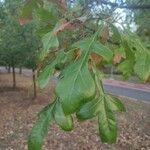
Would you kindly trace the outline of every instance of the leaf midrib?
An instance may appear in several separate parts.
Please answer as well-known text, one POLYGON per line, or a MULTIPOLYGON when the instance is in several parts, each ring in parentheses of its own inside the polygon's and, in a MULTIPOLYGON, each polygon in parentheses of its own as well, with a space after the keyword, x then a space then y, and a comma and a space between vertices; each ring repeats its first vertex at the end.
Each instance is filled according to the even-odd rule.
POLYGON ((90 48, 95 39, 95 38, 97 34, 95 34, 92 40, 89 45, 89 47, 83 58, 79 67, 77 70, 77 73, 73 81, 73 86, 69 95, 69 101, 70 99, 70 98, 72 91, 74 88, 75 83, 80 72, 81 75, 81 70, 83 66, 84 62, 86 59, 86 58, 88 55, 90 51, 90 48))

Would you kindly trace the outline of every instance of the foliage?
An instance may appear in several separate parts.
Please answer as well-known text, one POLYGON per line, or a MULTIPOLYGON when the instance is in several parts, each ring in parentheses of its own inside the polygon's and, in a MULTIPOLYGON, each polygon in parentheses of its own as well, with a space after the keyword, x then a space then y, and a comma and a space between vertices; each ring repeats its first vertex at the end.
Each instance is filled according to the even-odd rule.
POLYGON ((52 115, 52 110, 54 106, 53 105, 55 104, 52 104, 47 106, 39 113, 39 117, 38 122, 34 127, 32 130, 32 131, 29 137, 28 146, 29 150, 34 150, 32 149, 40 150, 42 146, 42 142, 43 138, 46 133, 48 129, 48 127, 53 118, 52 115))
POLYGON ((1 27, 0 29, 1 35, 0 40, 1 38, 0 45, 0 52, 1 62, 0 60, 1 65, 10 66, 25 66, 25 67, 34 69, 36 68, 37 52, 39 48, 40 42, 38 38, 35 34, 35 23, 33 22, 24 26, 20 26, 20 25, 17 19, 19 10, 17 8, 21 3, 23 1, 20 1, 16 0, 12 2, 8 0, 3 3, 1 3, 2 7, 1 14, 2 14, 0 18, 1 27))
POLYGON ((37 33, 42 37, 42 42, 43 48, 40 54, 38 66, 39 74, 38 81, 43 89, 48 83, 49 78, 54 72, 58 66, 61 71, 55 90, 56 98, 52 104, 44 111, 43 110, 29 137, 29 150, 36 150, 41 149, 42 141, 47 130, 50 120, 55 120, 58 125, 64 130, 73 130, 73 123, 72 114, 76 114, 77 118, 80 120, 90 119, 94 117, 98 118, 99 131, 102 142, 107 143, 115 143, 117 138, 117 124, 115 118, 115 111, 125 111, 125 108, 119 99, 106 94, 103 88, 102 80, 103 76, 102 70, 97 67, 101 64, 115 64, 123 73, 126 79, 135 72, 142 80, 146 81, 150 73, 149 57, 150 55, 149 51, 144 47, 137 36, 130 32, 125 30, 121 30, 116 27, 113 20, 109 16, 111 11, 107 11, 105 6, 104 11, 98 18, 95 18, 96 10, 93 14, 93 9, 86 7, 82 9, 83 6, 87 6, 85 1, 66 1, 53 1, 32 0, 28 0, 23 9, 23 16, 21 16, 20 23, 24 24, 33 18, 39 26, 37 33), (78 9, 78 13, 74 12, 78 9), (141 52, 143 56, 141 58, 141 52))
MULTIPOLYGON (((142 9, 135 10, 137 9, 133 10, 132 9, 132 13, 134 17, 131 17, 131 12, 128 16, 128 19, 132 21, 129 22, 129 24, 133 24, 133 22, 135 23, 137 30, 136 28, 136 32, 140 37, 140 38, 147 48, 150 49, 149 41, 150 39, 150 23, 149 18, 150 16, 149 9, 141 10, 142 9)), ((128 1, 128 3, 138 3, 138 5, 148 5, 150 4, 150 0, 145 0, 141 1, 135 0, 130 0, 132 1, 128 1)))

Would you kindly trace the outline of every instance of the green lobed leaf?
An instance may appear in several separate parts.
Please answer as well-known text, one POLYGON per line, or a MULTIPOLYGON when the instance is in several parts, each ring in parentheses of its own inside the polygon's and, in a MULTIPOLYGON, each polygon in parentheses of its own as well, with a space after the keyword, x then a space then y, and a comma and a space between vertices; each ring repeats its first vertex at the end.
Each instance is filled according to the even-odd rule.
POLYGON ((114 54, 118 54, 122 56, 124 59, 126 56, 126 54, 124 49, 122 45, 121 46, 116 48, 115 50, 114 48, 114 54))
POLYGON ((45 52, 49 51, 50 48, 55 48, 59 46, 59 42, 57 36, 53 34, 53 32, 52 31, 47 33, 42 37, 43 49, 45 52))
POLYGON ((127 59, 131 62, 132 62, 132 66, 130 68, 132 67, 134 71, 142 80, 146 81, 148 78, 150 74, 150 67, 149 63, 150 59, 148 58, 150 58, 150 54, 149 52, 141 42, 139 38, 134 34, 130 32, 129 32, 128 36, 124 36, 123 40, 123 44, 125 48, 126 52, 127 59))
POLYGON ((112 37, 113 41, 117 42, 121 42, 121 35, 118 29, 115 25, 111 24, 110 25, 110 26, 112 30, 113 34, 112 37))
POLYGON ((55 68, 59 70, 63 70, 68 60, 66 53, 65 54, 64 50, 60 50, 59 53, 58 55, 57 53, 56 63, 55 68))
POLYGON ((25 17, 29 17, 32 16, 32 12, 34 7, 33 2, 31 0, 27 2, 24 6, 22 10, 22 12, 21 16, 25 17))
POLYGON ((145 46, 141 41, 138 36, 131 32, 128 32, 128 36, 127 36, 123 39, 126 40, 126 41, 130 47, 130 49, 134 49, 135 54, 137 52, 143 53, 141 52, 145 53, 146 52, 147 54, 148 50, 145 46))
POLYGON ((146 81, 150 75, 150 53, 147 52, 147 53, 143 51, 144 52, 137 52, 136 55, 136 62, 134 67, 134 71, 142 80, 146 81))
POLYGON ((53 63, 46 65, 46 67, 42 70, 43 71, 39 73, 38 80, 39 87, 43 89, 45 86, 46 88, 46 86, 48 83, 51 75, 53 74, 54 70, 54 63, 53 63))
POLYGON ((92 39, 92 37, 90 38, 91 37, 87 38, 86 38, 77 42, 72 45, 72 47, 76 47, 84 51, 87 51, 90 47, 91 49, 91 44, 89 48, 89 45, 91 43, 92 39))
POLYGON ((36 123, 32 129, 32 130, 28 138, 28 150, 41 150, 43 142, 43 138, 44 138, 46 134, 51 121, 53 120, 52 110, 53 110, 54 103, 53 103, 49 105, 44 108, 39 114, 38 119, 36 123))
POLYGON ((20 15, 23 17, 28 17, 32 16, 32 13, 34 9, 38 7, 38 4, 41 4, 42 1, 40 0, 28 0, 24 6, 22 10, 22 14, 20 15))
POLYGON ((58 51, 60 52, 58 54, 57 52, 56 61, 57 64, 61 63, 65 63, 67 61, 67 57, 66 54, 63 49, 58 51))
POLYGON ((74 126, 73 125, 73 119, 71 115, 65 115, 60 102, 57 102, 56 106, 55 104, 54 113, 54 118, 56 122, 63 130, 67 131, 71 131, 72 130, 74 126))
POLYGON ((125 51, 126 55, 126 59, 131 60, 135 60, 134 52, 133 47, 133 42, 130 37, 131 36, 126 35, 124 36, 122 36, 122 45, 125 51))
POLYGON ((56 18, 52 15, 54 14, 49 11, 43 8, 39 8, 36 10, 36 14, 39 19, 44 22, 52 22, 50 21, 56 18))
POLYGON ((85 64, 81 69, 80 66, 80 61, 76 61, 76 62, 70 65, 64 72, 64 76, 58 83, 56 87, 56 94, 61 98, 60 100, 65 113, 65 114, 69 114, 75 112, 80 106, 93 98, 95 94, 95 86, 94 81, 88 69, 88 66, 85 64))
MULTIPOLYGON (((56 87, 56 93, 59 98, 61 98, 60 100, 65 114, 70 114, 78 110, 80 106, 89 101, 93 99, 95 95, 95 84, 90 72, 89 73, 88 66, 88 61, 91 48, 94 41, 97 36, 97 31, 95 35, 94 35, 89 39, 91 39, 86 45, 85 42, 82 46, 82 48, 84 51, 81 56, 81 58, 76 60, 75 62, 70 65, 64 70, 62 74, 62 78, 59 81, 56 87)), ((78 45, 81 45, 79 44, 82 41, 78 42, 78 45)))
POLYGON ((133 71, 134 65, 134 60, 126 60, 124 61, 120 64, 119 64, 117 68, 119 69, 117 70, 120 70, 123 74, 125 79, 127 79, 132 75, 134 70, 133 71))
MULTIPOLYGON (((109 62, 112 58, 113 57, 113 53, 111 49, 110 51, 110 49, 99 42, 97 41, 93 41, 90 46, 90 51, 93 52, 97 53, 97 54, 102 56, 105 60, 109 62)), ((83 50, 83 52, 88 50, 86 49, 89 49, 89 44, 92 40, 93 37, 89 37, 91 38, 87 38, 83 40, 77 42, 72 45, 74 47, 81 48, 79 49, 83 50)))
MULTIPOLYGON (((84 120, 92 118, 96 116, 97 116, 97 115, 100 111, 100 106, 101 98, 99 97, 100 98, 96 98, 91 101, 86 103, 82 106, 81 107, 79 110, 79 112, 78 110, 76 114, 78 118, 79 119, 84 120)), ((118 111, 122 112, 126 111, 126 109, 121 101, 120 99, 119 101, 119 98, 113 96, 105 95, 105 97, 107 100, 109 107, 114 111, 118 111)))
MULTIPOLYGON (((56 65, 60 65, 61 63, 63 64, 65 63, 67 58, 66 57, 66 52, 65 54, 64 50, 61 50, 58 52, 57 53, 56 59, 55 57, 53 61, 52 59, 52 62, 46 65, 44 69, 39 73, 38 78, 38 83, 40 87, 41 88, 47 87, 45 86, 48 84, 51 74, 52 76, 56 67, 56 65)), ((49 59, 48 62, 50 61, 49 59)))
POLYGON ((115 111, 125 112, 126 110, 125 106, 123 104, 119 98, 112 96, 107 95, 106 98, 108 99, 108 103, 112 110, 115 111))
POLYGON ((111 144, 116 142, 117 136, 117 126, 115 118, 110 106, 107 101, 109 100, 105 97, 102 96, 100 97, 101 101, 99 107, 98 119, 99 127, 99 131, 102 142, 111 144))
POLYGON ((83 120, 89 119, 95 117, 97 114, 99 110, 99 105, 100 101, 99 98, 96 98, 92 100, 91 101, 86 103, 82 106, 81 107, 77 112, 76 115, 78 119, 83 120))
POLYGON ((54 27, 54 26, 50 24, 46 26, 41 28, 36 31, 37 35, 40 35, 38 36, 42 37, 47 33, 50 31, 52 31, 54 27))
POLYGON ((135 62, 135 58, 134 53, 132 48, 132 44, 133 44, 128 36, 124 36, 123 38, 122 36, 122 45, 125 51, 126 55, 126 59, 118 65, 118 70, 120 70, 123 74, 125 79, 127 79, 133 74, 134 70, 133 67, 134 69, 135 62))
POLYGON ((57 24, 55 23, 58 22, 60 13, 59 14, 59 10, 56 5, 52 3, 49 1, 44 1, 44 5, 43 8, 51 13, 53 17, 52 16, 51 21, 53 24, 57 24))
POLYGON ((113 55, 112 49, 111 51, 108 47, 107 47, 100 43, 100 42, 97 41, 93 43, 92 47, 92 51, 98 54, 104 58, 104 60, 108 61, 109 63, 111 59, 112 59, 113 55))

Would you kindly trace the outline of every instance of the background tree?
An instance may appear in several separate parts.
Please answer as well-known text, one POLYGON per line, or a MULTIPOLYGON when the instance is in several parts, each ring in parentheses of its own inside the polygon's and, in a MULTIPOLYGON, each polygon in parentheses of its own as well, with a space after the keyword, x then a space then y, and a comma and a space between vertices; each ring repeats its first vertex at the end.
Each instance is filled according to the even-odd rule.
POLYGON ((23 54, 23 52, 21 48, 22 46, 22 36, 20 35, 21 31, 21 27, 17 22, 12 19, 14 18, 8 18, 8 20, 6 21, 8 21, 5 25, 3 29, 2 36, 2 42, 1 40, 2 44, 3 52, 1 55, 3 55, 3 59, 7 65, 12 67, 13 77, 13 86, 15 89, 16 85, 15 70, 15 68, 16 66, 21 63, 22 59, 20 59, 20 55, 21 57, 23 54), (10 34, 11 32, 11 36, 10 34))
MULTIPOLYGON (((149 22, 150 15, 149 10, 145 10, 143 11, 139 10, 134 12, 135 14, 134 16, 135 22, 137 25, 137 34, 141 37, 142 41, 146 44, 147 48, 150 49, 150 43, 149 45, 150 37, 150 20, 149 22)), ((142 1, 142 3, 150 3, 150 1, 148 0, 144 0, 146 1, 142 1)))
POLYGON ((23 57, 26 57, 25 61, 23 65, 25 67, 29 69, 32 69, 33 86, 34 96, 35 99, 37 95, 36 78, 36 69, 37 67, 38 53, 41 46, 41 44, 38 37, 35 34, 35 24, 34 22, 29 24, 28 23, 25 27, 24 25, 24 35, 25 43, 24 48, 26 49, 24 49, 26 53, 25 54, 23 57))
POLYGON ((9 0, 2 3, 1 4, 3 9, 2 9, 1 13, 3 13, 1 16, 1 25, 2 23, 1 30, 1 45, 0 47, 1 65, 12 67, 13 81, 13 85, 14 89, 16 86, 15 67, 27 67, 31 69, 35 70, 36 64, 36 54, 40 44, 39 40, 35 34, 35 30, 36 26, 35 23, 31 23, 25 26, 21 26, 18 22, 18 15, 19 9, 18 9, 21 3, 21 1, 13 1, 9 1, 9 0), (30 63, 28 62, 31 61, 30 63))

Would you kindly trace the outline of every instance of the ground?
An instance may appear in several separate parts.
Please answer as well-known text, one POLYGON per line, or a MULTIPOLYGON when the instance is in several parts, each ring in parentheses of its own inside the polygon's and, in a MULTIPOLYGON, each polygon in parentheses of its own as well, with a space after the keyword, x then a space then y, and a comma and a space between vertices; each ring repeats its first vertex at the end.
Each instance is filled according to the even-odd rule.
MULTIPOLYGON (((123 100, 126 106, 128 112, 116 114, 119 129, 118 134, 118 138, 117 143, 112 145, 102 144, 99 138, 98 133, 98 127, 96 123, 96 119, 84 122, 78 122, 75 118, 75 129, 72 131, 67 133, 61 130, 56 124, 52 124, 49 131, 48 135, 44 141, 43 150, 150 150, 150 103, 143 102, 130 100, 124 97, 123 100)), ((17 86, 16 90, 12 90, 11 86, 12 82, 11 76, 7 74, 0 74, 0 137, 0 150, 27 150, 27 137, 33 125, 37 118, 37 113, 47 104, 52 101, 53 97, 53 90, 55 85, 55 81, 51 81, 48 87, 44 91, 38 90, 38 95, 36 99, 32 99, 33 95, 32 90, 33 86, 32 81, 29 77, 21 75, 17 75, 17 86)))

